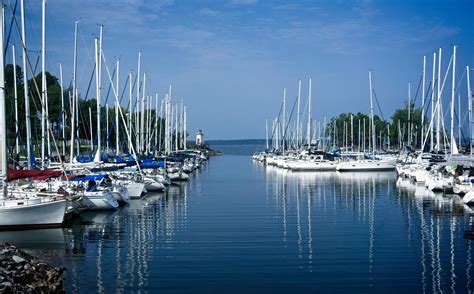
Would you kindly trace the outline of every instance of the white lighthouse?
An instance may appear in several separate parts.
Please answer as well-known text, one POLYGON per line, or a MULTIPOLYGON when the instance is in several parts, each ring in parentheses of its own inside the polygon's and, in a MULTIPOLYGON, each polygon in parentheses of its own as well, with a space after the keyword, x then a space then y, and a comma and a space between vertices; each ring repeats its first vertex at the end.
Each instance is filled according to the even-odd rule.
POLYGON ((204 141, 203 137, 204 135, 202 131, 203 130, 198 130, 196 133, 196 146, 202 146, 204 145, 204 141))

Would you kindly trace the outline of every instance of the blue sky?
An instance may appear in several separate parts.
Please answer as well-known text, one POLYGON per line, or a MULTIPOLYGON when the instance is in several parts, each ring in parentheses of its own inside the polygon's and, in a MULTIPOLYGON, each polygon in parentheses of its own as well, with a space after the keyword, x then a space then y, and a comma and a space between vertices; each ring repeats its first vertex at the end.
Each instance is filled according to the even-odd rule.
MULTIPOLYGON (((49 0, 47 4, 47 66, 49 71, 58 74, 58 62, 63 63, 64 81, 71 81, 74 20, 80 20, 78 82, 84 96, 93 65, 93 39, 98 33, 97 23, 104 23, 104 52, 110 66, 117 57, 121 58, 121 75, 124 79, 130 69, 136 71, 138 50, 142 50, 142 67, 148 74, 147 90, 150 95, 156 92, 162 97, 171 82, 175 101, 183 100, 188 107, 188 129, 192 132, 202 128, 208 139, 264 138, 265 132, 265 118, 272 119, 278 113, 282 97, 283 87, 287 88, 289 100, 296 97, 298 79, 303 79, 302 103, 306 103, 308 78, 313 77, 313 119, 318 120, 344 112, 369 112, 368 83, 368 69, 374 69, 374 88, 380 100, 384 116, 388 117, 396 108, 403 106, 407 97, 407 84, 410 80, 415 88, 421 75, 423 54, 427 55, 427 74, 431 76, 432 52, 443 47, 443 68, 447 67, 454 43, 458 45, 457 73, 459 78, 467 64, 474 66, 474 4, 470 1, 388 1, 303 1, 223 0, 218 1, 164 0, 93 0, 71 1, 49 0)), ((41 1, 27 1, 28 47, 32 50, 41 48, 41 1)), ((461 95, 466 96, 466 86, 461 84, 461 95)), ((446 90, 442 98, 448 100, 450 93, 446 90)))

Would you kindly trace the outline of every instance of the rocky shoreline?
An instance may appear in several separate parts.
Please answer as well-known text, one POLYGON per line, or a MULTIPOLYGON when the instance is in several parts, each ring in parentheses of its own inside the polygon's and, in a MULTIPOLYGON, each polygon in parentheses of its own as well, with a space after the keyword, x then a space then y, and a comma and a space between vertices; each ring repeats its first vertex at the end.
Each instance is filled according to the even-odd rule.
POLYGON ((8 243, 0 244, 0 293, 65 293, 63 286, 62 274, 66 269, 62 267, 53 267, 33 256, 8 243))

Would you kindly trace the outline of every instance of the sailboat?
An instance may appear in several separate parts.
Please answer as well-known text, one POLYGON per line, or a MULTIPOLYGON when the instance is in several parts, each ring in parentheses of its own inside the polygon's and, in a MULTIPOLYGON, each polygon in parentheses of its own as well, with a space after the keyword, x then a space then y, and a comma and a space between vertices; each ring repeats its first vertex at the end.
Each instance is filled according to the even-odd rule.
MULTIPOLYGON (((64 218, 67 202, 63 199, 56 200, 60 197, 41 197, 35 192, 31 193, 16 191, 10 188, 8 182, 8 170, 7 135, 5 97, 5 88, 1 87, 0 90, 0 144, 1 148, 0 152, 1 170, 2 192, 0 196, 0 229, 36 228, 53 227, 58 227, 62 225, 64 218)), ((4 55, 0 54, 0 84, 4 86, 5 82, 4 70, 5 66, 4 55)), ((0 30, 0 48, 4 49, 4 31, 1 27, 0 30)), ((4 16, 3 11, 0 15, 0 23, 4 24, 4 16)), ((43 0, 43 10, 45 9, 43 0)))
MULTIPOLYGON (((371 159, 360 158, 354 161, 343 161, 337 165, 336 170, 341 172, 346 171, 386 171, 395 170, 396 168, 395 162, 385 160, 371 159)), ((375 152, 376 140, 375 135, 374 114, 373 107, 372 78, 372 74, 369 70, 369 92, 370 96, 371 116, 372 138, 372 153, 373 153, 372 157, 375 157, 375 152)))

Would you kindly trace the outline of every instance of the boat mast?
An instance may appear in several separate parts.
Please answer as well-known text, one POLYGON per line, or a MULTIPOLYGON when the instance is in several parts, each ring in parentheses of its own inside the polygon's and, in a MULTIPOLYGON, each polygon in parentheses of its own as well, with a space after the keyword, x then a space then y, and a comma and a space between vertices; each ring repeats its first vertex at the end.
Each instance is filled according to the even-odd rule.
POLYGON ((167 138, 168 142, 168 147, 167 151, 169 155, 170 154, 172 150, 172 87, 171 83, 169 87, 168 104, 168 108, 167 113, 168 117, 167 118, 168 134, 167 138))
POLYGON ((174 108, 175 112, 175 124, 174 128, 175 134, 175 151, 178 151, 178 130, 179 132, 178 123, 178 104, 175 104, 174 108))
POLYGON ((146 73, 144 73, 143 76, 143 85, 141 101, 140 123, 140 149, 142 153, 145 152, 145 144, 144 140, 145 140, 144 136, 145 128, 145 96, 146 88, 145 90, 146 82, 146 73))
POLYGON ((296 149, 299 149, 300 141, 300 135, 301 137, 300 130, 300 107, 301 89, 301 79, 299 79, 298 82, 298 87, 297 106, 297 113, 296 132, 296 149))
POLYGON ((282 150, 284 154, 285 148, 285 142, 286 136, 285 132, 286 124, 286 88, 284 88, 283 99, 283 119, 282 134, 282 150))
POLYGON ((361 150, 361 121, 359 118, 358 123, 358 152, 362 151, 361 150))
POLYGON ((424 110, 425 96, 425 80, 426 60, 426 56, 427 55, 423 56, 423 61, 422 80, 422 96, 421 94, 422 101, 421 105, 422 109, 421 120, 421 144, 422 152, 424 148, 423 144, 424 140, 424 120, 425 114, 424 110))
POLYGON ((181 106, 180 123, 180 129, 182 130, 181 139, 182 140, 180 145, 183 150, 184 150, 184 104, 182 100, 181 102, 181 106))
POLYGON ((101 158, 100 153, 101 146, 100 131, 100 71, 99 64, 100 60, 98 59, 99 57, 99 52, 98 54, 99 48, 99 42, 98 38, 95 38, 95 56, 96 72, 95 77, 96 75, 96 98, 97 124, 97 145, 98 147, 96 155, 94 161, 98 162, 101 158))
POLYGON ((268 132, 268 119, 266 119, 265 122, 266 138, 266 150, 270 149, 269 148, 268 132))
POLYGON ((158 144, 158 121, 159 117, 158 112, 158 102, 159 96, 157 92, 155 95, 155 125, 154 129, 155 133, 155 144, 154 142, 155 149, 155 153, 154 151, 155 156, 157 156, 158 144))
POLYGON ((307 140, 308 148, 310 151, 311 147, 311 109, 312 91, 312 78, 309 79, 308 98, 308 116, 307 135, 307 140))
POLYGON ((461 102, 460 93, 458 93, 458 146, 461 146, 461 102))
POLYGON ((470 156, 472 157, 473 152, 472 147, 473 149, 473 140, 474 130, 473 126, 472 107, 473 107, 472 102, 472 97, 470 85, 470 70, 469 66, 466 66, 467 82, 468 103, 469 107, 469 118, 470 138, 470 156))
POLYGON ((436 147, 436 151, 440 151, 440 138, 441 118, 441 68, 442 52, 442 48, 439 48, 438 63, 438 74, 437 95, 437 134, 436 138, 437 142, 436 147))
POLYGON ((411 84, 412 83, 408 82, 408 103, 407 107, 408 119, 408 126, 407 133, 408 137, 407 138, 407 142, 408 146, 411 146, 411 141, 412 137, 411 130, 411 84))
POLYGON ((133 79, 132 72, 130 69, 129 76, 129 100, 128 119, 128 126, 129 130, 130 138, 128 146, 128 152, 131 153, 132 151, 132 143, 131 139, 132 133, 132 114, 133 116, 132 102, 133 96, 132 98, 133 83, 133 79))
MULTIPOLYGON (((4 66, 5 68, 4 54, 0 54, 0 68, 3 70, 0 70, 0 85, 2 85, 0 88, 0 128, 1 164, 1 173, 3 193, 2 194, 3 198, 7 198, 7 177, 8 167, 7 138, 7 133, 5 101, 5 86, 4 66)), ((4 26, 2 25, 2 27, 0 30, 0 48, 4 49, 4 26)), ((0 23, 3 24, 4 23, 4 7, 2 3, 2 12, 0 18, 0 23)))
POLYGON ((15 140, 16 154, 20 154, 19 141, 19 132, 18 111, 18 103, 17 82, 16 62, 16 58, 15 47, 12 43, 12 47, 13 67, 13 73, 14 91, 14 95, 15 115, 15 140))
POLYGON ((390 125, 387 125, 387 150, 390 150, 390 125))
POLYGON ((451 135, 450 133, 451 141, 450 139, 451 149, 451 154, 453 154, 455 150, 455 146, 456 142, 455 143, 454 128, 454 116, 455 96, 455 92, 456 64, 456 47, 458 46, 453 46, 453 58, 452 77, 452 81, 451 102, 451 112, 450 119, 451 123, 450 125, 450 129, 451 135))
POLYGON ((183 132, 184 132, 183 136, 184 144, 184 150, 188 149, 187 148, 187 110, 185 105, 184 108, 184 127, 183 132))
POLYGON ((63 64, 59 63, 60 75, 60 80, 61 100, 61 107, 62 127, 62 153, 63 159, 65 156, 66 143, 65 140, 65 118, 64 99, 64 95, 63 80, 62 65, 63 64))
POLYGON ((120 152, 119 143, 119 133, 120 135, 119 127, 119 123, 118 108, 120 107, 119 103, 119 99, 118 95, 119 91, 119 79, 120 63, 120 59, 118 59, 116 63, 116 73, 117 71, 116 80, 116 84, 117 100, 115 104, 115 135, 116 133, 115 147, 117 156, 120 152))
POLYGON ((25 25, 24 4, 24 0, 21 0, 21 22, 22 46, 23 80, 23 84, 25 108, 26 128, 26 134, 28 162, 28 169, 31 169, 32 165, 32 156, 31 151, 32 153, 31 142, 31 133, 30 112, 30 108, 28 90, 28 76, 26 54, 27 56, 26 47, 26 38, 25 25))
POLYGON ((92 118, 91 107, 89 107, 89 117, 90 133, 90 144, 91 152, 93 152, 93 131, 92 118))
POLYGON ((326 140, 326 116, 324 117, 323 126, 323 140, 322 149, 325 150, 326 140))
POLYGON ((163 106, 167 107, 166 106, 166 103, 164 106, 165 100, 165 98, 161 100, 159 116, 159 128, 158 145, 158 152, 160 152, 161 154, 162 148, 162 139, 163 121, 163 106))
POLYGON ((141 152, 140 145, 140 139, 139 132, 140 132, 139 125, 139 113, 138 108, 139 110, 140 94, 140 77, 141 55, 141 51, 139 51, 138 54, 138 67, 137 71, 136 96, 136 104, 135 125, 135 133, 136 149, 138 154, 142 153, 141 152))
POLYGON ((372 152, 374 156, 375 154, 375 148, 376 144, 375 131, 374 114, 373 107, 373 103, 372 84, 372 72, 373 71, 369 70, 369 82, 370 100, 371 113, 372 127, 371 125, 372 131, 372 152))
POLYGON ((71 126, 71 130, 70 153, 70 161, 71 165, 73 163, 74 153, 74 146, 75 128, 76 124, 75 123, 75 117, 77 105, 76 96, 76 82, 77 60, 77 35, 78 21, 75 22, 74 46, 73 66, 72 87, 72 105, 71 126))
POLYGON ((107 102, 106 107, 106 138, 105 136, 106 142, 106 151, 108 154, 109 148, 109 116, 109 107, 107 102))
POLYGON ((431 90, 431 115, 430 134, 431 139, 430 144, 430 151, 434 150, 434 131, 433 133, 434 127, 434 109, 435 111, 434 100, 435 95, 434 92, 435 88, 436 70, 436 52, 434 52, 433 55, 432 75, 431 90))
POLYGON ((45 155, 46 133, 46 106, 47 102, 46 93, 46 86, 45 63, 45 20, 46 0, 42 0, 42 47, 41 52, 42 74, 42 87, 41 104, 42 108, 41 125, 41 153, 42 169, 46 168, 45 167, 45 155))
POLYGON ((351 119, 350 121, 351 125, 350 124, 351 132, 351 151, 353 148, 353 114, 351 114, 351 119))

